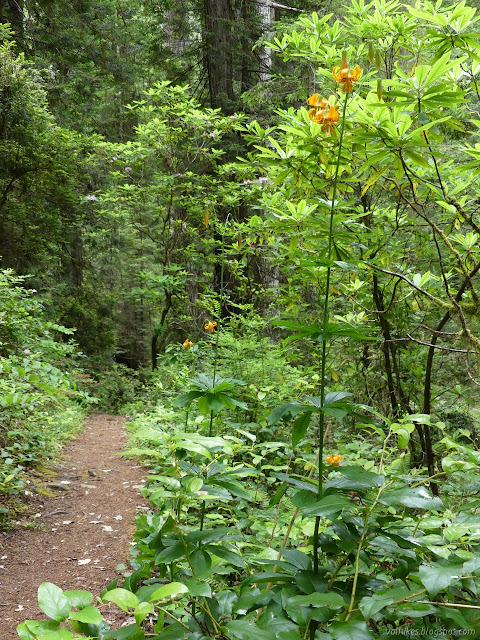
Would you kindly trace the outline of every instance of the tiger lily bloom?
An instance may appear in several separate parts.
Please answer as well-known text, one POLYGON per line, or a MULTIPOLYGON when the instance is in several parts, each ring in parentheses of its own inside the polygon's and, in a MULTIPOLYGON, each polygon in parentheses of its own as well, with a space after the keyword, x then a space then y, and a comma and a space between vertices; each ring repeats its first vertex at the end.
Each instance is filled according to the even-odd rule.
POLYGON ((322 97, 317 93, 315 93, 307 99, 307 104, 318 109, 325 109, 328 105, 328 101, 327 99, 322 97))
POLYGON ((340 117, 336 106, 330 105, 327 99, 321 98, 318 94, 314 94, 306 102, 311 105, 315 105, 317 106, 309 111, 309 116, 310 120, 322 125, 322 132, 330 133, 335 125, 339 122, 340 117))
POLYGON ((210 321, 206 323, 205 322, 204 328, 206 331, 212 334, 213 334, 216 326, 217 326, 217 322, 215 321, 210 321))
POLYGON ((342 61, 340 67, 336 66, 333 70, 333 77, 341 86, 342 91, 348 93, 352 91, 354 83, 358 81, 361 75, 362 71, 361 67, 358 65, 353 69, 348 68, 345 52, 342 56, 342 61))
POLYGON ((332 466, 339 466, 339 464, 342 459, 342 455, 340 454, 336 454, 334 455, 330 455, 326 457, 325 461, 332 466))
POLYGON ((182 345, 182 346, 185 350, 189 350, 189 348, 193 346, 193 342, 192 342, 187 338, 182 345))

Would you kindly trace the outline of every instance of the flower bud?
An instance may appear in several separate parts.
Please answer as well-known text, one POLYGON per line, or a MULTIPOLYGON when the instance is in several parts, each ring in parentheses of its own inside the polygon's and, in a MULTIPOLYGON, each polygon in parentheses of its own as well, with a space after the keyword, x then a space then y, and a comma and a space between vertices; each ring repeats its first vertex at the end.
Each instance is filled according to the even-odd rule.
POLYGON ((375 53, 373 45, 370 42, 369 47, 368 54, 369 62, 372 63, 374 59, 375 53))

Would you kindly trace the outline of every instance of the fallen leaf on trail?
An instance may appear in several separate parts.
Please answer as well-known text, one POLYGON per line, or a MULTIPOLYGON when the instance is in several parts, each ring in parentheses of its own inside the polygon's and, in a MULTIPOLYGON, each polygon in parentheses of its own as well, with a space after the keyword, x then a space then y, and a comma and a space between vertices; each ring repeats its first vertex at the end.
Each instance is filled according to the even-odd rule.
POLYGON ((91 561, 92 560, 88 558, 86 559, 78 560, 78 564, 81 565, 85 565, 90 563, 91 561))
POLYGON ((22 611, 24 610, 24 606, 20 604, 20 606, 19 604, 15 610, 17 612, 22 611))
POLYGON ((112 532, 113 530, 111 526, 107 525, 102 525, 102 526, 104 530, 104 531, 108 532, 112 532))
POLYGON ((64 525, 68 525, 74 523, 74 521, 68 520, 64 521, 61 523, 64 525))
POLYGON ((114 519, 119 521, 123 519, 122 515, 121 515, 114 516, 114 519))

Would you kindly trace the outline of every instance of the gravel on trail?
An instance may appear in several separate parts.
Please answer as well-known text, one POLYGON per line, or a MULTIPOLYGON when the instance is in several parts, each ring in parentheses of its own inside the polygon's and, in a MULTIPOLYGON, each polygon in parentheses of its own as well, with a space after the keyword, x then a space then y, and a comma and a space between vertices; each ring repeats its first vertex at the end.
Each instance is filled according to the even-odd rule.
MULTIPOLYGON (((84 431, 61 452, 53 467, 54 475, 40 485, 50 496, 35 493, 34 504, 36 510, 34 520, 38 525, 34 530, 20 529, 0 535, 0 640, 19 640, 16 628, 18 624, 28 619, 48 619, 37 606, 37 589, 42 582, 52 582, 65 590, 86 589, 96 596, 114 579, 121 574, 114 568, 123 563, 127 563, 134 530, 134 518, 139 509, 147 509, 139 490, 144 483, 145 469, 131 460, 127 460, 119 455, 127 445, 123 417, 103 414, 93 414, 86 422, 84 431)), ((106 620, 112 624, 112 628, 120 628, 126 615, 108 603, 102 611, 106 620)))

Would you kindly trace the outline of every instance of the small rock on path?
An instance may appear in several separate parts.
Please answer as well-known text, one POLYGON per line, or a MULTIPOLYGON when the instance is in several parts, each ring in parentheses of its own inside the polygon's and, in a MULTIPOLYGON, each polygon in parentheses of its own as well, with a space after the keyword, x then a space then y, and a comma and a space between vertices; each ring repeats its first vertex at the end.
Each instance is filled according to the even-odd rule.
MULTIPOLYGON (((36 522, 44 526, 44 530, 21 530, 5 534, 0 540, 0 640, 19 640, 15 627, 27 619, 47 619, 37 605, 37 588, 43 582, 53 582, 64 590, 85 589, 97 596, 105 586, 119 575, 114 568, 120 563, 127 561, 134 530, 134 517, 138 509, 146 505, 139 491, 143 483, 144 468, 117 455, 126 449, 123 417, 96 413, 88 419, 84 432, 65 448, 55 466, 57 476, 45 487, 56 496, 46 498, 41 496, 37 504, 36 522)), ((103 613, 115 625, 116 609, 103 613)))

